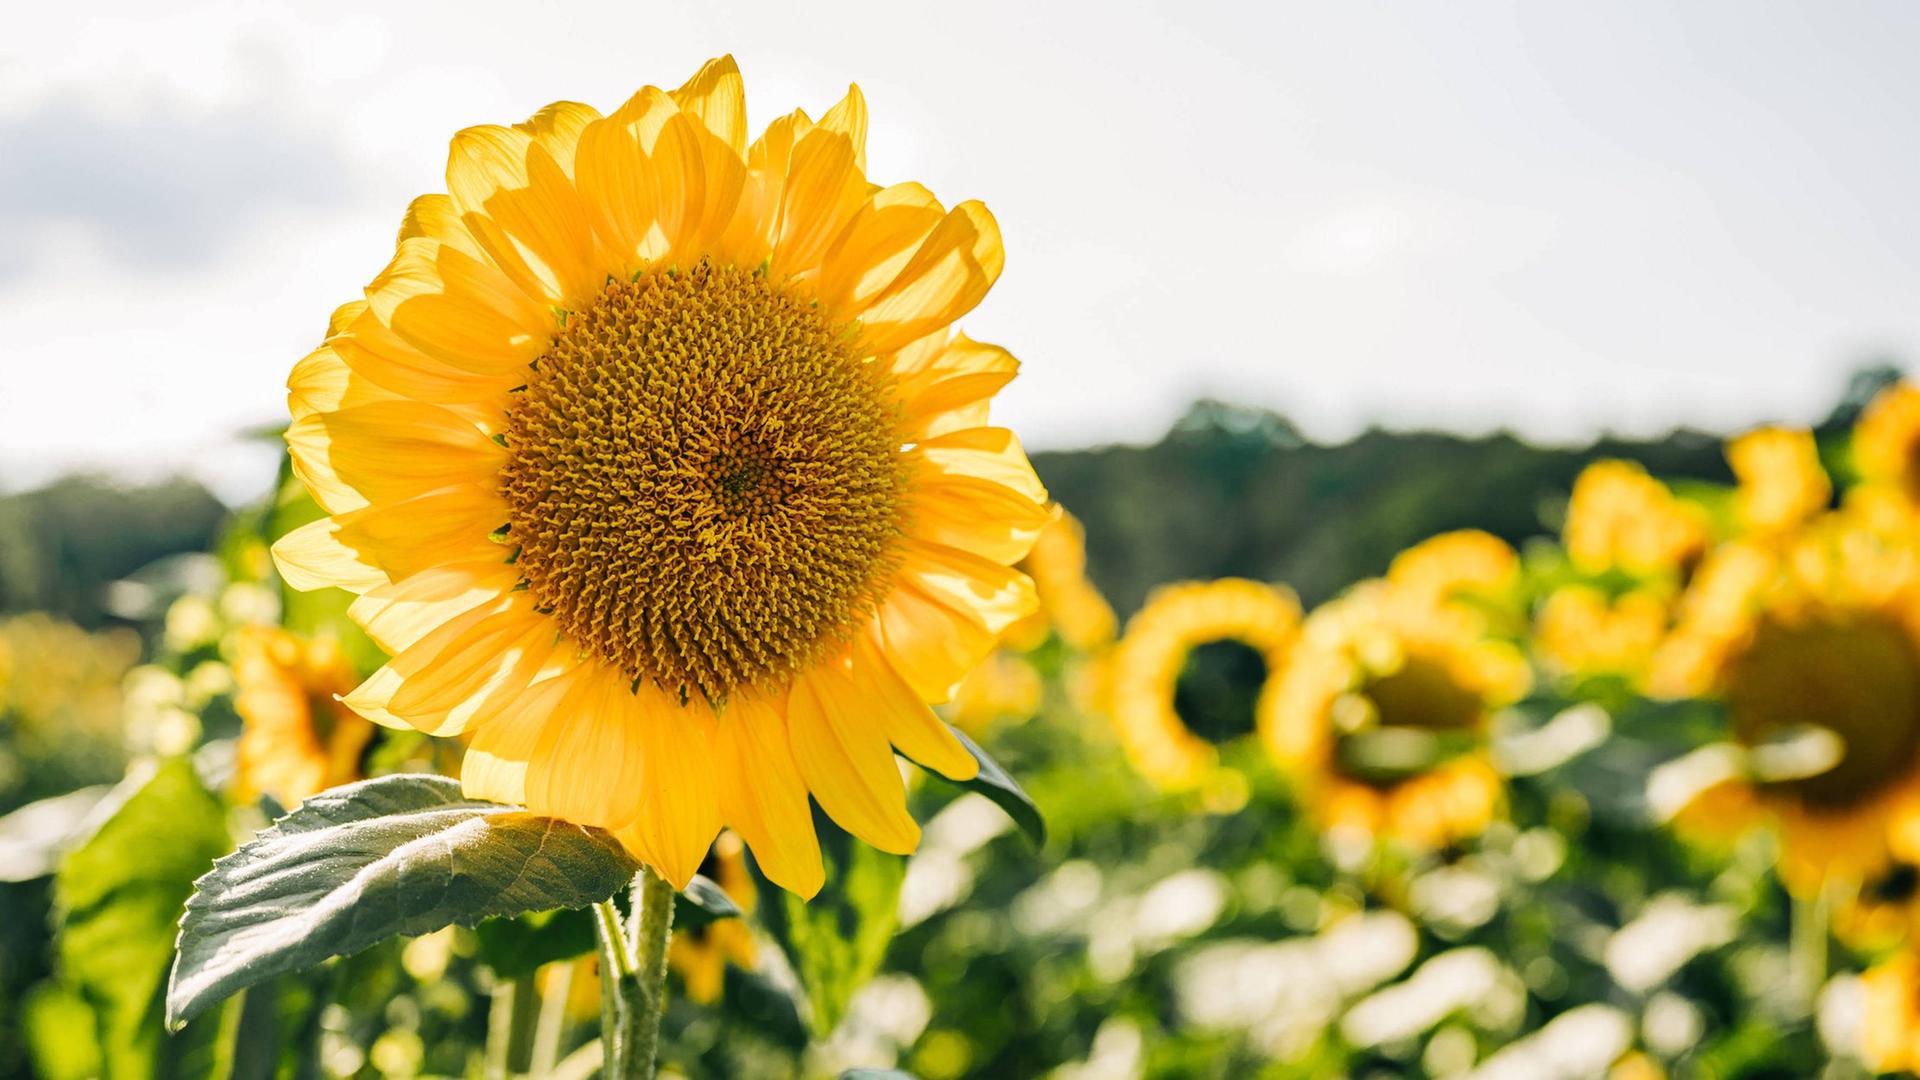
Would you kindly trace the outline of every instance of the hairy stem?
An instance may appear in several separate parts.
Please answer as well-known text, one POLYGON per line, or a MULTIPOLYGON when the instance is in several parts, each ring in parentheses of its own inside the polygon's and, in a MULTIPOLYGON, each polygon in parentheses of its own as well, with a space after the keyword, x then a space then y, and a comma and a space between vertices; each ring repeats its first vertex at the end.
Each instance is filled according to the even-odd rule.
POLYGON ((623 1019, 621 1055, 626 1065, 625 1075, 641 1080, 654 1080, 660 1027, 665 1005, 668 946, 674 913, 675 889, 650 868, 643 867, 633 884, 634 912, 631 949, 634 970, 629 992, 621 995, 627 1014, 623 1019))

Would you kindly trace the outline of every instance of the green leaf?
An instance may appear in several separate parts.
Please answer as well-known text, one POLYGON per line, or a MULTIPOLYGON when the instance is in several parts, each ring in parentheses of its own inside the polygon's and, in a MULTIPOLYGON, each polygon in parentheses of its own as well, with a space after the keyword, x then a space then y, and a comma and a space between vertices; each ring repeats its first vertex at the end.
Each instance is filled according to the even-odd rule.
MULTIPOLYGON (((479 943, 478 956, 503 980, 529 975, 546 964, 592 953, 596 946, 594 918, 586 908, 563 908, 485 920, 475 928, 479 943)), ((682 894, 674 925, 675 930, 698 929, 720 918, 739 917, 743 913, 713 880, 697 874, 682 894)))
POLYGON ((48 980, 34 987, 22 1000, 20 1012, 22 1033, 31 1058, 33 1074, 46 1080, 89 1080, 102 1075, 99 1046, 90 1033, 96 1028, 97 1019, 93 1010, 79 993, 53 980, 48 980))
POLYGON ((164 1038, 160 1005, 176 925, 195 881, 230 845, 222 804, 201 784, 190 761, 175 758, 128 779, 132 791, 90 839, 64 857, 54 880, 58 952, 61 974, 93 1010, 105 1076, 181 1075, 188 1059, 203 1052, 212 1026, 189 1038, 164 1038))
POLYGON ((675 929, 699 929, 719 919, 743 917, 743 912, 717 883, 703 875, 695 875, 679 896, 680 902, 675 917, 675 929))
POLYGON ((21 882, 43 877, 54 872, 63 853, 82 839, 92 818, 112 789, 108 784, 84 788, 30 803, 0 817, 0 882, 21 882))
POLYGON ((953 728, 953 733, 979 763, 979 773, 974 779, 963 782, 961 786, 982 794, 1000 806, 1014 821, 1036 846, 1044 846, 1046 839, 1046 825, 1038 807, 1009 773, 963 732, 953 728))
POLYGON ((601 831, 527 813, 519 808, 466 799, 457 781, 441 776, 402 774, 365 781, 322 792, 219 862, 198 884, 180 927, 178 955, 166 1000, 168 1022, 176 1026, 238 990, 285 972, 311 967, 332 956, 353 953, 392 936, 423 934, 454 923, 471 926, 484 918, 596 903, 624 886, 638 867, 614 838, 601 831))
POLYGON ((492 968, 497 977, 508 980, 528 975, 547 963, 568 959, 592 952, 596 946, 594 919, 591 911, 584 908, 531 912, 513 917, 488 919, 475 927, 479 945, 478 958, 492 968))
POLYGON ((762 923, 788 955, 811 1004, 813 1031, 824 1037, 838 1025, 854 993, 877 971, 897 922, 897 903, 906 860, 857 841, 817 811, 814 816, 826 873, 826 885, 808 902, 768 881, 750 860, 761 901, 758 911, 762 923))

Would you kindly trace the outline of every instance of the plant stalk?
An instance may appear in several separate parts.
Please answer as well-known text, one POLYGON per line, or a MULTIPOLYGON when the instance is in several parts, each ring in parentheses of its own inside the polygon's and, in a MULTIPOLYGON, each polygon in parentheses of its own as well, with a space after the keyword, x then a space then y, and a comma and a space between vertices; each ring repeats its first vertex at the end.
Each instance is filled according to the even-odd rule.
POLYGON ((596 905, 596 926, 602 970, 602 1046, 605 1080, 655 1080, 660 1026, 666 1000, 666 956, 672 925, 675 889, 649 868, 643 868, 632 883, 633 913, 630 925, 625 925, 611 900, 596 905))
POLYGON ((675 889, 649 867, 643 867, 633 882, 634 914, 631 949, 635 969, 630 991, 621 997, 627 1008, 621 1052, 629 1070, 625 1075, 641 1080, 653 1080, 656 1069, 659 1034, 666 998, 667 954, 674 912, 675 889))

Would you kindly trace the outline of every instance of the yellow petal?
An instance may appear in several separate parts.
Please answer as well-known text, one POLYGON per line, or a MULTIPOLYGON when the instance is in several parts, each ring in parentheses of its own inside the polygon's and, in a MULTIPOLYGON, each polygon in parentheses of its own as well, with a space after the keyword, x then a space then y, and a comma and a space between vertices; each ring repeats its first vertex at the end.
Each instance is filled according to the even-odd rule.
POLYGON ((526 689, 541 672, 559 637, 550 619, 533 611, 530 603, 494 614, 474 625, 450 644, 438 663, 408 678, 388 703, 388 711, 438 735, 458 734, 473 716, 526 689))
POLYGON ((929 471, 951 476, 968 476, 1002 485, 1037 502, 1046 502, 1047 494, 1017 438, 1009 429, 986 427, 950 432, 923 440, 917 451, 922 466, 929 471))
POLYGON ((971 779, 978 774, 978 761, 963 746, 948 727, 887 661, 875 635, 869 633, 856 636, 853 649, 853 662, 850 673, 860 697, 868 701, 870 718, 879 724, 892 744, 909 758, 958 782, 971 779))
POLYGON ((645 779, 645 749, 641 725, 645 721, 624 676, 605 667, 595 667, 579 680, 558 707, 556 717, 542 732, 527 774, 527 807, 534 812, 609 829, 627 825, 638 812, 645 779))
POLYGON ((272 554, 281 578, 291 588, 303 592, 332 586, 358 593, 386 584, 388 579, 383 572, 337 538, 337 524, 332 518, 322 518, 288 532, 272 545, 272 554))
POLYGON ((905 550, 898 576, 996 636, 1006 627, 1037 610, 1038 602, 1031 579, 1016 569, 952 548, 906 540, 905 550))
POLYGON ((464 418, 437 406, 392 400, 335 412, 310 415, 294 422, 285 433, 296 472, 331 513, 360 508, 355 504, 337 505, 342 491, 356 494, 360 502, 400 501, 463 482, 484 482, 496 475, 506 451, 464 418))
POLYGON ((402 239, 394 258, 365 290, 370 310, 402 339, 431 358, 460 370, 489 377, 519 374, 547 347, 555 321, 548 305, 536 302, 495 265, 455 246, 424 237, 402 239))
POLYGON ((865 701, 847 673, 830 666, 813 669, 796 680, 789 700, 789 735, 795 761, 803 778, 824 811, 850 833, 883 850, 899 854, 910 854, 918 844, 920 830, 906 809, 904 786, 886 736, 870 724, 865 701))
POLYGON ((556 714, 567 694, 585 674, 588 669, 577 667, 528 687, 499 712, 496 718, 474 730, 461 769, 462 790, 467 797, 512 804, 527 803, 526 776, 544 729, 565 720, 556 714))
POLYGON ((359 686, 340 698, 343 704, 370 720, 388 727, 415 726, 409 718, 392 711, 389 707, 393 697, 409 678, 419 674, 435 664, 452 644, 469 628, 505 606, 504 600, 491 603, 484 603, 450 618, 394 657, 370 676, 359 686))
MULTIPOLYGON (((541 306, 568 306, 598 292, 607 270, 598 257, 589 215, 568 171, 554 155, 573 152, 572 139, 537 140, 527 127, 484 125, 459 131, 451 145, 447 169, 448 190, 466 228, 498 268, 541 306)), ((584 119, 576 114, 562 114, 569 122, 584 119)))
POLYGON ((636 730, 645 748, 643 792, 637 816, 618 832, 619 837, 677 888, 684 888, 698 869, 722 824, 715 774, 712 711, 703 703, 679 704, 649 683, 643 683, 633 695, 636 730))
POLYGON ((863 339, 874 352, 888 352, 954 322, 981 302, 1005 265, 998 225, 983 204, 973 200, 956 206, 921 244, 893 282, 875 297, 861 316, 863 339))
POLYGON ((487 601, 503 599, 519 578, 518 569, 499 561, 488 563, 457 563, 431 568, 367 592, 352 603, 348 614, 378 646, 392 655, 403 651, 449 620, 487 601))
POLYGON ((987 406, 991 399, 1016 376, 1019 362, 1003 348, 975 342, 961 333, 916 370, 901 375, 897 391, 906 408, 903 419, 909 439, 923 439, 958 430, 983 426, 987 419, 987 406))
POLYGON ((372 402, 397 399, 398 395, 357 375, 329 345, 322 345, 296 364, 287 382, 289 411, 293 419, 324 411, 332 411, 372 402))
POLYGON ((532 137, 534 144, 543 148, 568 175, 572 176, 579 139, 588 125, 599 119, 601 114, 590 106, 574 102, 563 101, 548 105, 527 120, 514 126, 532 137))
POLYGON ((794 144, 812 128, 812 122, 803 110, 796 111, 774 121, 749 149, 747 176, 732 222, 726 231, 722 246, 741 265, 758 265, 769 257, 779 225, 779 214, 794 144))
POLYGON ((773 269, 785 275, 802 276, 818 268, 831 242, 869 199, 870 188, 864 172, 867 114, 865 102, 857 87, 850 87, 848 95, 794 144, 781 196, 771 258, 773 269))
POLYGON ((771 881, 803 897, 813 897, 824 883, 824 871, 807 791, 791 752, 784 701, 739 691, 717 721, 714 740, 716 789, 724 821, 749 845, 760 868, 771 881))
POLYGON ((917 183, 901 183, 873 193, 839 231, 823 256, 817 287, 822 303, 837 312, 858 312, 893 283, 945 217, 945 210, 931 192, 917 183))
POLYGON ((969 476, 933 473, 918 475, 911 489, 914 511, 909 520, 910 535, 920 541, 955 548, 1008 566, 1027 556, 1052 519, 1046 505, 1003 485, 969 476))
POLYGON ((488 538, 492 532, 508 522, 508 509, 491 482, 450 485, 399 502, 388 502, 339 515, 336 538, 363 560, 381 568, 392 579, 404 578, 436 566, 472 562, 504 562, 512 549, 488 538))
POLYGON ((525 381, 525 368, 509 368, 494 375, 482 375, 435 360, 406 342, 363 304, 363 311, 326 342, 350 369, 370 382, 406 398, 438 404, 462 404, 486 401, 502 401, 509 390, 525 381))

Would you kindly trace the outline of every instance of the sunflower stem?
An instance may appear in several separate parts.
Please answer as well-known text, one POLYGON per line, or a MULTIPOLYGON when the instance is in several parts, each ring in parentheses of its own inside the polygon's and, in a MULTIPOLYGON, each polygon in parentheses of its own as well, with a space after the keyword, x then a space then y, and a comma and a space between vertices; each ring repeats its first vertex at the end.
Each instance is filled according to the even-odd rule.
POLYGON ((623 1011, 620 1054, 623 1060, 622 1076, 641 1080, 654 1080, 660 1028, 666 997, 667 953, 674 912, 675 889, 649 867, 643 867, 634 880, 631 954, 634 966, 633 977, 622 983, 630 989, 622 995, 623 1011))
POLYGON ((631 981, 632 964, 620 915, 612 899, 594 904, 596 938, 599 959, 602 1032, 599 1042, 603 1055, 603 1080, 625 1080, 626 1076, 621 1070, 623 1060, 620 1050, 622 1030, 622 987, 631 981))

